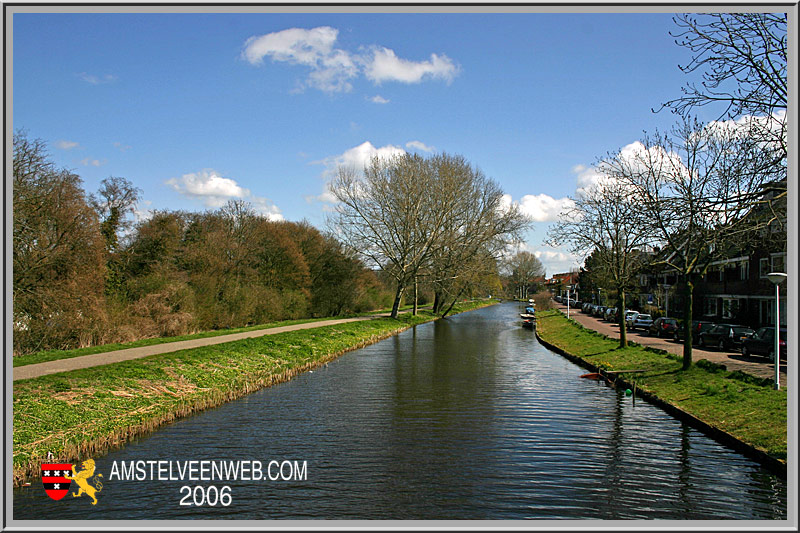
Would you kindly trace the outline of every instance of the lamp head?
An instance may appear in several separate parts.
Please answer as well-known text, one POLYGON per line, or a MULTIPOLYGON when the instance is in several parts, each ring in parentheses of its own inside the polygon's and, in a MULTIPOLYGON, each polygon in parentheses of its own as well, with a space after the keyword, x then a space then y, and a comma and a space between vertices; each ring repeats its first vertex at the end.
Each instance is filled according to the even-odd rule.
POLYGON ((786 273, 777 272, 773 272, 767 274, 768 279, 774 284, 778 285, 785 281, 787 277, 786 273))

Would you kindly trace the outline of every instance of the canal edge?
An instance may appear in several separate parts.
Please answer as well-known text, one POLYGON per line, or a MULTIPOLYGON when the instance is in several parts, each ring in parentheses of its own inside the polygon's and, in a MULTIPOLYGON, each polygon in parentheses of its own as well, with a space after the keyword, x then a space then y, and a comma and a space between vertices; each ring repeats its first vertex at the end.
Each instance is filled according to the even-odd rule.
MULTIPOLYGON (((780 460, 726 432, 709 424, 701 419, 668 402, 649 392, 637 387, 637 396, 642 399, 660 408, 672 416, 689 424, 713 439, 749 457, 779 476, 783 479, 787 479, 787 463, 780 460)), ((542 339, 537 330, 535 334, 537 341, 545 347, 576 364, 593 372, 599 372, 607 379, 601 368, 542 339)), ((620 386, 633 389, 633 384, 622 378, 616 376, 613 381, 615 387, 620 386)))
MULTIPOLYGON (((437 321, 443 317, 435 316, 426 321, 411 325, 405 324, 383 334, 371 336, 341 350, 322 355, 317 359, 275 374, 254 379, 242 384, 239 388, 213 392, 192 402, 186 402, 178 409, 162 413, 139 424, 119 428, 102 437, 71 444, 55 457, 51 461, 65 462, 76 461, 87 454, 94 456, 103 455, 123 447, 134 439, 151 434, 163 426, 181 419, 225 404, 262 389, 286 382, 298 375, 326 364, 349 352, 363 348, 399 334, 416 326, 437 321)), ((26 482, 34 481, 39 474, 42 461, 51 460, 43 457, 33 457, 25 464, 13 466, 13 449, 12 452, 12 488, 20 487, 26 482)), ((447 316, 454 316, 497 304, 497 301, 490 301, 482 305, 461 311, 447 316)))

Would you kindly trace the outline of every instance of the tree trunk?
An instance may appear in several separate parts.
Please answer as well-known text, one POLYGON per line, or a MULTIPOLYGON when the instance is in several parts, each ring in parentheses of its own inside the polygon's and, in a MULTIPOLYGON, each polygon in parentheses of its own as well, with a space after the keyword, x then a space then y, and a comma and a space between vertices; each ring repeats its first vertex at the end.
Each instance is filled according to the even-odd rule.
POLYGON ((391 313, 391 318, 397 318, 398 313, 401 299, 404 288, 404 285, 400 282, 398 282, 396 296, 393 305, 391 313))
POLYGON ((685 275, 684 302, 684 328, 685 334, 683 352, 683 364, 682 369, 687 370, 691 367, 692 361, 692 346, 693 342, 692 333, 693 305, 693 293, 694 285, 691 278, 691 274, 685 275))
POLYGON ((626 303, 625 292, 622 288, 619 291, 619 298, 618 307, 620 315, 619 321, 620 335, 620 348, 624 348, 627 347, 627 335, 625 319, 625 307, 626 303))
POLYGON ((453 300, 450 305, 444 313, 442 313, 441 317, 444 318, 452 309, 459 298, 460 298, 464 291, 463 287, 462 289, 458 294, 453 300))
POLYGON ((434 291, 434 295, 433 312, 435 316, 438 312, 442 304, 441 301, 441 295, 439 291, 434 291))
POLYGON ((414 295, 413 310, 412 315, 416 317, 418 310, 418 282, 416 277, 415 276, 414 285, 414 295))

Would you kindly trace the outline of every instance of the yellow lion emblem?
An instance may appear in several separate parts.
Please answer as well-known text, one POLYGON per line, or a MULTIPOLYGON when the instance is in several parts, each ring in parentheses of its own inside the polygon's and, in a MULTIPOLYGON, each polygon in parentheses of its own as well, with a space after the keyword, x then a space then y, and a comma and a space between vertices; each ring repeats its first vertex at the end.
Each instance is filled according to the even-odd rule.
POLYGON ((97 505, 97 500, 95 494, 102 490, 102 483, 99 478, 103 478, 102 474, 98 474, 92 478, 95 471, 95 463, 93 459, 88 459, 82 463, 83 470, 76 472, 74 464, 72 467, 72 476, 65 476, 66 479, 74 480, 78 485, 79 489, 77 493, 72 494, 73 497, 78 497, 85 493, 93 500, 91 505, 97 505), (91 477, 94 485, 89 483, 91 477))

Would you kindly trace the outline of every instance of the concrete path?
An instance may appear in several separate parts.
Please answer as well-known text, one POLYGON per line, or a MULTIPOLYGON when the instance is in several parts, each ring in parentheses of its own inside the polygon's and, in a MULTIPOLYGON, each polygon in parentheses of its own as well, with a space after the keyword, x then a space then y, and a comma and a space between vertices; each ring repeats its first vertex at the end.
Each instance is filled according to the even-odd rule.
POLYGON ((390 315, 386 313, 376 315, 343 319, 335 319, 311 322, 225 335, 132 348, 28 365, 13 368, 13 381, 28 379, 50 374, 103 365, 186 349, 212 345, 285 332, 316 328, 333 325, 366 320, 390 315))
MULTIPOLYGON (((745 357, 739 352, 708 350, 702 349, 695 346, 693 350, 693 360, 706 359, 715 363, 724 364, 729 371, 741 370, 743 372, 763 378, 774 379, 774 364, 764 357, 755 356, 745 357)), ((677 355, 683 355, 683 345, 669 339, 653 337, 641 330, 627 331, 628 340, 641 345, 662 349, 677 355)), ((583 326, 599 332, 612 338, 619 339, 619 326, 581 312, 579 309, 570 308, 570 317, 583 326)), ((780 384, 783 389, 787 385, 786 363, 782 362, 781 367, 780 384)), ((566 314, 567 306, 553 302, 556 308, 566 314)))

